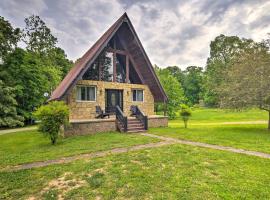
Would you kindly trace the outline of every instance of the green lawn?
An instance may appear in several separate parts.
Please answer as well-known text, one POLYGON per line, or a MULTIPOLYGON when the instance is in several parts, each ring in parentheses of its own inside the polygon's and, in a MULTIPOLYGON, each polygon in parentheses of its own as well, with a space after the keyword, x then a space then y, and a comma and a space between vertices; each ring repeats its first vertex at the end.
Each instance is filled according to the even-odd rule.
MULTIPOLYGON (((28 170, 23 170, 15 172, 0 172, 0 199, 23 199, 31 197, 38 199, 56 199, 58 194, 65 199, 270 199, 270 160, 251 156, 184 145, 175 144, 162 147, 114 155, 86 160, 81 160, 66 164, 62 164, 28 170)), ((153 128, 148 131, 154 134, 189 140, 229 146, 270 153, 270 135, 266 124, 221 124, 225 122, 267 121, 267 113, 259 110, 250 110, 242 112, 235 112, 212 109, 198 109, 194 111, 187 130, 183 128, 183 122, 179 119, 169 121, 169 128, 153 128)), ((71 137, 59 141, 58 145, 52 146, 48 139, 36 131, 30 131, 0 135, 0 168, 15 164, 56 158, 83 153, 111 149, 117 147, 125 147, 153 142, 157 142, 158 140, 138 135, 114 133, 108 133, 84 136, 71 137)))
MULTIPOLYGON (((202 109, 194 108, 196 109, 192 109, 192 116, 190 122, 195 124, 196 123, 202 123, 229 122, 250 121, 264 120, 268 120, 268 112, 262 110, 256 109, 250 109, 242 111, 236 111, 220 109, 202 109)), ((172 120, 171 123, 172 123, 177 120, 172 120)))
POLYGON ((225 122, 262 121, 267 120, 267 112, 256 109, 249 110, 240 112, 233 112, 228 110, 212 109, 198 109, 193 111, 192 116, 187 129, 183 128, 183 123, 181 119, 178 119, 169 121, 169 128, 152 128, 149 132, 154 134, 188 140, 203 142, 211 144, 215 144, 240 148, 270 153, 270 131, 267 130, 267 124, 237 124, 231 125, 229 124, 225 125, 220 123, 225 122))
POLYGON ((44 168, 14 172, 5 172, 0 173, 0 195, 4 198, 14 199, 23 198, 34 196, 38 199, 56 199, 56 195, 61 195, 66 199, 261 199, 270 199, 270 191, 269 187, 270 181, 270 160, 226 152, 193 147, 182 145, 172 145, 164 147, 116 155, 113 155, 102 158, 96 158, 89 161, 78 161, 68 164, 56 165, 44 168))
POLYGON ((70 137, 65 139, 60 139, 56 145, 51 145, 50 140, 37 131, 30 131, 24 132, 11 133, 3 135, 0 135, 0 168, 6 167, 8 165, 13 165, 30 162, 37 161, 46 160, 83 153, 87 153, 96 151, 107 150, 118 147, 127 147, 139 144, 143 144, 152 142, 156 142, 159 140, 151 138, 138 135, 126 134, 121 134, 116 132, 91 135, 70 137))

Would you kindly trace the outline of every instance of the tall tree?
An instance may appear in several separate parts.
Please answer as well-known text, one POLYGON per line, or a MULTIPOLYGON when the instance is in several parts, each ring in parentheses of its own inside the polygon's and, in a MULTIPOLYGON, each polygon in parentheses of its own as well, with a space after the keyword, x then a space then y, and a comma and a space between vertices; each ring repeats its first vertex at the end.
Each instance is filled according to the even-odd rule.
POLYGON ((17 113, 17 108, 16 110, 17 103, 15 99, 15 95, 14 90, 13 88, 6 86, 0 79, 0 127, 9 127, 22 126, 23 124, 23 117, 19 116, 17 113))
POLYGON ((20 29, 18 28, 13 28, 9 22, 2 17, 0 15, 0 59, 3 62, 4 57, 9 53, 14 50, 14 49, 17 45, 17 43, 20 39, 21 34, 20 33, 20 29))
POLYGON ((270 130, 270 69, 270 56, 269 49, 263 44, 258 44, 254 48, 246 50, 247 51, 241 53, 241 55, 236 58, 227 73, 227 77, 225 83, 219 89, 220 94, 221 98, 221 106, 224 107, 240 109, 255 106, 261 109, 265 110, 269 112, 269 116, 268 129, 270 130))
POLYGON ((198 104, 203 91, 202 86, 203 82, 203 68, 195 66, 188 66, 184 72, 185 76, 184 77, 183 86, 185 95, 188 101, 188 104, 195 105, 193 104, 198 104))
POLYGON ((246 49, 254 48, 253 47, 255 43, 249 39, 242 39, 236 36, 229 36, 221 35, 217 37, 211 42, 210 47, 210 56, 207 61, 206 70, 205 83, 204 88, 205 86, 205 91, 204 100, 207 105, 212 106, 217 106, 219 101, 218 93, 217 88, 222 85, 226 76, 227 69, 231 66, 233 60, 246 49))
POLYGON ((185 100, 184 93, 180 83, 178 81, 173 75, 171 75, 169 71, 165 69, 161 69, 156 67, 157 68, 155 68, 160 81, 168 97, 167 109, 169 118, 173 120, 176 116, 178 110, 179 110, 181 103, 183 103, 185 100))
POLYGON ((36 53, 43 55, 48 53, 51 49, 55 48, 55 46, 57 42, 57 38, 52 35, 51 31, 46 25, 44 21, 38 16, 33 15, 25 19, 26 26, 24 30, 24 37, 23 39, 27 46, 27 49, 36 53))
POLYGON ((170 66, 166 67, 166 71, 167 69, 176 79, 177 77, 178 82, 181 83, 181 84, 183 88, 184 83, 185 75, 183 71, 177 66, 170 66))
POLYGON ((54 66, 47 65, 47 63, 38 55, 32 52, 26 51, 20 48, 16 48, 14 52, 10 53, 7 57, 5 62, 0 70, 0 79, 4 81, 6 85, 15 88, 16 99, 18 104, 17 108, 20 115, 24 116, 25 120, 29 120, 33 117, 31 113, 35 108, 40 106, 46 100, 43 95, 46 92, 50 92, 56 85, 60 80, 61 71, 54 66))

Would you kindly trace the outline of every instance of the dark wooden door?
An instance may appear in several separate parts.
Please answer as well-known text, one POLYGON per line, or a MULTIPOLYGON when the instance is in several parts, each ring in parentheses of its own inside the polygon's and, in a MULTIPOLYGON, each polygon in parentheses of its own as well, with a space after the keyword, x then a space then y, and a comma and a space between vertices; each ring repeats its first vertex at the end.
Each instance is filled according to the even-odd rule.
POLYGON ((123 111, 123 92, 122 90, 108 89, 106 90, 105 99, 105 111, 109 113, 115 113, 115 107, 118 105, 123 111))

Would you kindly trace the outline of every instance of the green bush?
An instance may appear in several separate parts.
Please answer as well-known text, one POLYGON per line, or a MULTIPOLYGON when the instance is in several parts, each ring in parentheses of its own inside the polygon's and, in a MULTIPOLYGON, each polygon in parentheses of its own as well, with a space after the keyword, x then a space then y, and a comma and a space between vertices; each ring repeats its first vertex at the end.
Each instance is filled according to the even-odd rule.
POLYGON ((186 105, 182 104, 181 107, 180 114, 184 123, 185 128, 187 128, 187 124, 189 119, 191 115, 191 111, 189 107, 186 105))
POLYGON ((68 120, 69 112, 68 107, 64 102, 58 101, 53 101, 46 105, 40 107, 34 114, 34 115, 37 119, 41 120, 39 127, 40 131, 46 135, 48 135, 53 145, 54 144, 55 144, 59 136, 61 126, 66 125, 68 124, 68 120))

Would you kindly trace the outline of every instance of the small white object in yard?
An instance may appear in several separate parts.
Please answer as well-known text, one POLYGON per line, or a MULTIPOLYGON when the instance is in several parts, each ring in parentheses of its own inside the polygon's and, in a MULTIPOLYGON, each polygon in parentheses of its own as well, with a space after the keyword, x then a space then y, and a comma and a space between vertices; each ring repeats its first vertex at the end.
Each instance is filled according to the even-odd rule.
POLYGON ((44 94, 44 97, 48 97, 49 95, 48 91, 47 93, 46 91, 44 94))

